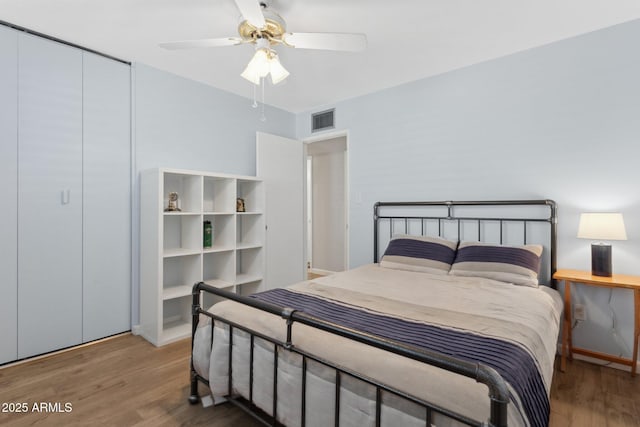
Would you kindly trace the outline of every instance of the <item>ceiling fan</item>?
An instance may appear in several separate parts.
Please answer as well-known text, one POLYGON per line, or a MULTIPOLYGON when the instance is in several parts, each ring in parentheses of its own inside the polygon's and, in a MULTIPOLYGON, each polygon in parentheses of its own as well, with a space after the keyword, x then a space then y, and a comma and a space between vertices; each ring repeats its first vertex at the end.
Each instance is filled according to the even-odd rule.
POLYGON ((255 45, 256 52, 241 76, 259 86, 262 79, 270 75, 273 84, 277 84, 286 78, 290 73, 280 64, 274 45, 282 45, 293 48, 344 51, 361 51, 366 48, 367 40, 365 34, 349 33, 292 33, 286 31, 286 23, 282 17, 270 8, 266 3, 255 0, 234 0, 241 14, 241 19, 238 29, 239 36, 220 38, 176 41, 160 43, 161 47, 172 50, 181 49, 215 47, 249 44, 255 45))

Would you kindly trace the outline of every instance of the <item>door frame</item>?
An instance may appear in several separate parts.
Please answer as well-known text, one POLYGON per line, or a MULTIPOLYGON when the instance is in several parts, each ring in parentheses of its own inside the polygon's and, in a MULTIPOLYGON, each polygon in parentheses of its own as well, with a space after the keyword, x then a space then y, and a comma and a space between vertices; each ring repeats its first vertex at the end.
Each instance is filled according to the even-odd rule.
MULTIPOLYGON (((337 131, 324 132, 323 134, 314 135, 301 140, 306 145, 317 142, 343 137, 345 138, 344 167, 344 219, 345 223, 344 244, 344 262, 345 270, 350 269, 349 260, 349 217, 350 207, 349 203, 350 197, 349 162, 349 130, 341 130, 337 131)), ((309 243, 307 240, 307 233, 304 234, 305 242, 304 247, 306 248, 309 243)), ((308 212, 305 219, 305 224, 308 224, 308 212)), ((307 180, 307 176, 305 172, 304 180, 307 180)), ((306 198, 305 200, 305 206, 307 203, 306 198)), ((305 166, 307 160, 305 157, 305 166)), ((304 188, 308 188, 306 184, 304 188)), ((305 266, 307 262, 305 258, 305 266)))

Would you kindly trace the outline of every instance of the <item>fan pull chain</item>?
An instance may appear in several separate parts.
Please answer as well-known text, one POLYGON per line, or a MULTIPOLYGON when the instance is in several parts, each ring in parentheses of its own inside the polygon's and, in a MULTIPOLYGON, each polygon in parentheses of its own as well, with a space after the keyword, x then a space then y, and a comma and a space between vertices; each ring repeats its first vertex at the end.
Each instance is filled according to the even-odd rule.
POLYGON ((256 85, 252 84, 253 92, 253 99, 252 108, 257 108, 258 106, 257 100, 256 85))

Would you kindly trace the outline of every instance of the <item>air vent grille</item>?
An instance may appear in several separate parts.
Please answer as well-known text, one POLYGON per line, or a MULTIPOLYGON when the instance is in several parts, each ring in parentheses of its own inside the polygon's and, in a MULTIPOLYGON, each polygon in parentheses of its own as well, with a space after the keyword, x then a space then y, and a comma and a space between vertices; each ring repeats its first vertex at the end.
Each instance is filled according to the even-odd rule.
POLYGON ((335 109, 331 109, 320 112, 312 114, 312 132, 315 132, 329 129, 333 129, 335 126, 334 119, 335 109))

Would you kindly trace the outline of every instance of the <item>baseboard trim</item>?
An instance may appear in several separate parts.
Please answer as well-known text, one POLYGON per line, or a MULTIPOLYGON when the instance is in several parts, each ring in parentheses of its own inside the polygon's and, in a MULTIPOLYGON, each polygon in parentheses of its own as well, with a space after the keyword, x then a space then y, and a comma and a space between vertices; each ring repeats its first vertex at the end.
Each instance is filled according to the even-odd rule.
POLYGON ((0 366, 0 370, 20 365, 27 363, 36 361, 50 357, 66 353, 77 349, 86 347, 101 343, 131 334, 131 331, 126 331, 121 333, 115 334, 104 338, 98 339, 85 343, 56 350, 46 353, 17 360, 0 366))

